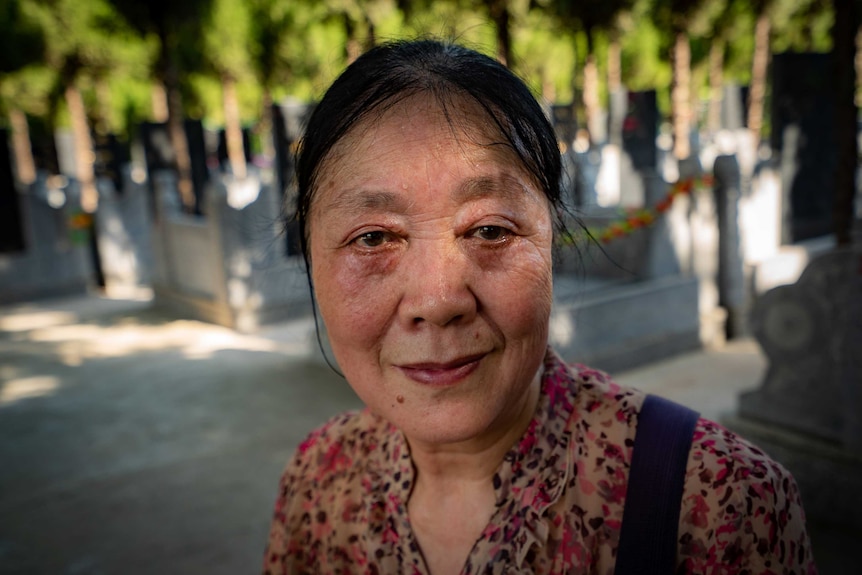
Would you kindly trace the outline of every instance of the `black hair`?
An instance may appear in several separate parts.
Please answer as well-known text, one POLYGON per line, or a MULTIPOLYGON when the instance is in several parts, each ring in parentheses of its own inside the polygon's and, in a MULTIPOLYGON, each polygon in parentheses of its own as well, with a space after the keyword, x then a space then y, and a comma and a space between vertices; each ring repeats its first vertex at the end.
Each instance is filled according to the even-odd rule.
POLYGON ((308 266, 308 217, 320 169, 335 145, 355 126, 368 118, 381 115, 395 104, 414 95, 426 93, 435 97, 444 109, 452 98, 468 98, 479 104, 528 172, 533 176, 552 206, 552 213, 558 222, 563 209, 560 193, 561 159, 556 135, 542 109, 524 82, 501 63, 474 50, 448 42, 428 39, 388 43, 375 47, 358 58, 335 80, 309 118, 296 161, 297 195, 296 213, 303 256, 308 266))

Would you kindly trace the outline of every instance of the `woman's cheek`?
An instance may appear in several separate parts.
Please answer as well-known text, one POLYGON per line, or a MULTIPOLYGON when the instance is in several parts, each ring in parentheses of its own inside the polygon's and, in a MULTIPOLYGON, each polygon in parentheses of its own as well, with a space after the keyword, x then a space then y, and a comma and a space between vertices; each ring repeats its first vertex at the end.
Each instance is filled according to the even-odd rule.
POLYGON ((387 324, 395 295, 392 289, 394 271, 397 266, 397 254, 343 254, 329 264, 316 284, 320 289, 320 293, 325 294, 325 301, 318 299, 324 320, 331 320, 327 323, 344 332, 357 342, 368 337, 375 337, 378 328, 387 324))
POLYGON ((355 296, 364 297, 367 292, 379 290, 381 282, 386 282, 396 271, 400 255, 396 249, 373 253, 352 252, 348 251, 339 255, 332 268, 339 292, 348 297, 355 296))

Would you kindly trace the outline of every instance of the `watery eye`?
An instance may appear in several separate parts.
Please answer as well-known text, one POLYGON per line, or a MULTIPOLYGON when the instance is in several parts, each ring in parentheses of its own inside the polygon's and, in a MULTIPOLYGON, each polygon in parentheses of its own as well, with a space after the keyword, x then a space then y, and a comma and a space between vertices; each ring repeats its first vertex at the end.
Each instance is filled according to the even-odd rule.
POLYGON ((364 233, 353 240, 362 247, 378 247, 384 244, 388 239, 388 233, 381 231, 373 231, 364 233))
POLYGON ((508 234, 508 230, 500 226, 486 225, 488 226, 480 226, 473 231, 473 236, 488 241, 497 241, 505 238, 508 234))

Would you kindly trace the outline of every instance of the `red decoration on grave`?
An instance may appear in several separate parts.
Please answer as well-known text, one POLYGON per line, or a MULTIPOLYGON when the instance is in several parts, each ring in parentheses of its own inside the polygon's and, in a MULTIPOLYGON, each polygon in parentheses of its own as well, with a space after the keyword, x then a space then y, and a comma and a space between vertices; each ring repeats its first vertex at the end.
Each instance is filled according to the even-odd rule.
POLYGON ((590 234, 605 244, 613 240, 630 234, 635 230, 650 226, 663 214, 668 211, 677 197, 681 195, 691 195, 695 190, 707 189, 713 186, 714 180, 711 175, 703 175, 697 178, 688 178, 677 182, 671 186, 664 198, 650 208, 644 208, 627 212, 624 218, 611 223, 601 230, 590 230, 590 234))

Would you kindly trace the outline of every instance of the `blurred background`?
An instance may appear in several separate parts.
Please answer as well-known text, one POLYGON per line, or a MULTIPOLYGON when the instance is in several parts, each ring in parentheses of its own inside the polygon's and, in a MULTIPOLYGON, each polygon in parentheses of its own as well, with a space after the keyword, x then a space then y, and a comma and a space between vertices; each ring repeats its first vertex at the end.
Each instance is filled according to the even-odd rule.
POLYGON ((314 102, 352 59, 387 40, 431 36, 453 39, 497 58, 526 80, 556 129, 565 170, 562 192, 575 234, 558 242, 551 341, 566 359, 607 369, 623 383, 682 401, 747 436, 790 469, 800 484, 822 574, 855 573, 854 544, 862 541, 862 207, 858 183, 860 2, 850 0, 0 0, 0 573, 254 573, 260 561, 279 472, 299 440, 328 416, 360 404, 346 384, 329 369, 325 329, 318 338, 295 223, 289 216, 295 193, 292 160, 314 102))

